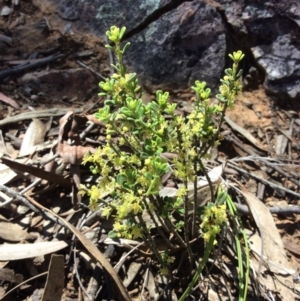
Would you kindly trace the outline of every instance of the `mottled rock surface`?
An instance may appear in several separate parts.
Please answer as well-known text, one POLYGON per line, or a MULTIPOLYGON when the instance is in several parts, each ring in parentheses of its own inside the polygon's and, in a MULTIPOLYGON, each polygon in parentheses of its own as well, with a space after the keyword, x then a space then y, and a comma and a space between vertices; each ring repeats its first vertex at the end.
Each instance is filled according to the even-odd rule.
POLYGON ((193 1, 184 3, 173 10, 165 14, 155 22, 153 22, 138 34, 129 39, 131 43, 131 48, 126 60, 132 68, 138 73, 141 80, 149 85, 160 86, 167 88, 176 89, 192 85, 196 79, 205 79, 210 87, 214 88, 217 86, 225 64, 226 40, 224 27, 220 16, 216 9, 205 3, 200 1, 193 1))
POLYGON ((259 69, 263 70, 264 76, 263 80, 266 91, 282 99, 295 99, 300 100, 300 1, 296 0, 262 1, 237 1, 217 0, 224 8, 227 21, 231 26, 233 30, 232 36, 237 40, 244 41, 244 49, 250 50, 254 58, 254 63, 259 69))
POLYGON ((132 43, 126 58, 130 68, 138 73, 142 83, 151 90, 160 87, 164 89, 181 89, 191 85, 195 79, 205 80, 212 88, 216 88, 221 74, 228 63, 227 54, 240 48, 247 54, 244 63, 244 75, 249 88, 256 88, 262 83, 269 93, 283 99, 300 100, 300 0, 274 0, 266 1, 244 0, 150 0, 130 0, 126 1, 118 0, 111 1, 101 0, 69 1, 47 0, 56 3, 57 11, 61 18, 71 23, 74 30, 88 31, 100 36, 104 36, 106 31, 111 25, 126 26, 127 30, 126 40, 132 43))

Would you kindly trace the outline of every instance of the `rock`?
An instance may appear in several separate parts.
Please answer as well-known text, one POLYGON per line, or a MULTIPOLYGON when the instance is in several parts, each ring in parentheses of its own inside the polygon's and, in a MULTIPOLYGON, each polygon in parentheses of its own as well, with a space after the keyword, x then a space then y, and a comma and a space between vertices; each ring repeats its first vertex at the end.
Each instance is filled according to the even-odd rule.
POLYGON ((74 21, 72 28, 84 31, 88 31, 103 37, 111 25, 126 26, 128 31, 124 39, 132 44, 127 53, 126 60, 131 70, 137 72, 142 84, 153 91, 157 88, 177 90, 184 89, 192 84, 195 79, 205 80, 216 91, 221 76, 225 66, 229 66, 228 53, 240 49, 247 54, 243 64, 245 81, 250 89, 256 89, 262 82, 268 93, 285 100, 300 100, 300 0, 276 0, 264 1, 242 0, 158 0, 154 1, 138 0, 134 1, 80 0, 47 0, 58 4, 58 12, 62 18, 74 21))
POLYGON ((266 90, 278 96, 292 98, 292 99, 300 97, 300 51, 291 43, 291 34, 287 34, 276 37, 278 38, 268 47, 259 46, 251 48, 254 56, 257 62, 266 72, 265 85, 266 90))
POLYGON ((225 65, 225 57, 226 45, 225 28, 221 16, 217 11, 216 7, 203 0, 199 1, 166 0, 154 1, 137 0, 133 2, 118 0, 113 1, 97 0, 76 1, 70 6, 68 0, 61 2, 57 0, 51 0, 59 5, 58 10, 63 18, 71 19, 67 15, 76 15, 75 11, 80 12, 80 18, 72 24, 79 30, 84 29, 101 36, 113 25, 127 27, 126 41, 130 41, 132 45, 128 50, 126 57, 126 62, 132 71, 137 72, 142 84, 152 91, 159 87, 163 89, 183 89, 193 84, 195 79, 205 80, 212 89, 216 88, 225 65))
POLYGON ((247 0, 241 1, 237 1, 217 0, 223 6, 227 20, 234 30, 233 36, 235 40, 245 41, 244 48, 246 52, 250 50, 254 58, 256 66, 264 72, 264 77, 263 82, 267 92, 281 99, 300 100, 300 2, 293 0, 252 1, 247 0))
POLYGON ((62 19, 73 21, 79 19, 81 11, 82 5, 82 1, 76 0, 63 0, 59 2, 59 5, 57 10, 62 19))
POLYGON ((193 1, 189 2, 185 2, 172 11, 166 13, 156 21, 153 22, 143 30, 129 39, 131 46, 126 57, 126 61, 138 75, 143 84, 150 88, 152 91, 158 88, 175 90, 185 88, 192 85, 196 79, 205 80, 212 89, 216 88, 225 65, 225 58, 226 44, 225 29, 220 15, 215 8, 202 1, 193 1))

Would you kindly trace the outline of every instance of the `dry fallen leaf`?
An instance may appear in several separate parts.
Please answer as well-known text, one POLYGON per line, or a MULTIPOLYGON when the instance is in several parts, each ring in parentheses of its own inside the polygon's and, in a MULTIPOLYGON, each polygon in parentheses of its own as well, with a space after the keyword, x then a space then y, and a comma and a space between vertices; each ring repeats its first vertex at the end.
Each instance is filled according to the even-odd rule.
POLYGON ((139 271, 142 265, 141 263, 132 261, 128 269, 125 277, 123 281, 124 286, 127 287, 131 284, 134 279, 139 271))
MULTIPOLYGON (((261 242, 250 243, 250 247, 254 253, 255 256, 259 256, 261 262, 267 269, 275 274, 274 280, 276 283, 277 290, 284 298, 284 300, 289 301, 295 300, 291 285, 293 284, 293 278, 290 274, 296 274, 287 258, 283 243, 273 218, 268 208, 254 195, 250 193, 241 185, 241 191, 244 196, 250 211, 260 232, 261 242), (285 283, 291 284, 289 286, 285 283)), ((262 277, 258 277, 258 280, 261 281, 262 286, 264 285, 264 281, 262 277)), ((261 271, 257 271, 258 275, 261 271)))
POLYGON ((71 182, 66 178, 65 178, 61 175, 49 172, 46 171, 40 168, 19 163, 16 161, 10 160, 6 158, 2 158, 3 163, 13 169, 20 171, 24 173, 27 172, 32 175, 38 177, 36 178, 41 178, 46 180, 60 185, 68 189, 72 187, 71 182))
POLYGON ((17 283, 17 284, 22 282, 23 280, 23 275, 21 274, 14 274, 16 273, 12 270, 7 268, 1 268, 0 271, 0 281, 8 281, 12 283, 17 283))
POLYGON ((22 227, 16 224, 14 224, 8 221, 7 222, 3 221, 1 221, 0 224, 0 238, 4 240, 5 241, 15 242, 19 242, 23 240, 32 240, 36 238, 36 236, 26 232, 26 231, 22 229, 22 227))
POLYGON ((155 301, 158 300, 158 299, 160 295, 156 286, 156 282, 154 277, 150 269, 148 269, 143 276, 143 278, 145 282, 145 287, 146 287, 148 292, 150 296, 150 299, 155 301))
POLYGON ((17 173, 15 172, 9 167, 5 164, 0 163, 0 184, 4 185, 11 181, 17 177, 17 173))
POLYGON ((231 128, 239 133, 243 136, 255 146, 260 149, 264 151, 266 151, 266 148, 261 144, 259 140, 258 140, 249 132, 245 129, 241 127, 238 125, 227 116, 225 116, 224 119, 230 126, 231 128))
POLYGON ((40 242, 29 244, 4 244, 0 245, 0 261, 16 260, 35 257, 42 255, 49 254, 60 250, 68 246, 67 242, 61 241, 53 241, 49 242, 40 242))
POLYGON ((282 135, 278 135, 276 139, 275 149, 275 153, 278 155, 283 155, 287 146, 288 142, 288 138, 287 140, 286 136, 282 135))
POLYGON ((10 105, 16 109, 19 109, 19 105, 11 98, 7 96, 0 92, 0 100, 10 105))

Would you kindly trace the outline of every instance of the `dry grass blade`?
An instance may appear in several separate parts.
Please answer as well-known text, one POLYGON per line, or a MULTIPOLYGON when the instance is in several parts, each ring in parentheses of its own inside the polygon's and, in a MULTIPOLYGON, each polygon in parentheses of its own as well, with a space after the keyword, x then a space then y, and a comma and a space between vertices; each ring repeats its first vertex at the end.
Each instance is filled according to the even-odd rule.
POLYGON ((33 199, 27 195, 28 200, 35 206, 41 209, 54 217, 62 222, 65 226, 69 228, 87 250, 94 258, 97 261, 102 265, 109 275, 113 278, 121 296, 123 301, 132 301, 127 291, 119 277, 111 265, 104 256, 93 243, 89 240, 78 230, 71 224, 50 210, 44 207, 33 199))

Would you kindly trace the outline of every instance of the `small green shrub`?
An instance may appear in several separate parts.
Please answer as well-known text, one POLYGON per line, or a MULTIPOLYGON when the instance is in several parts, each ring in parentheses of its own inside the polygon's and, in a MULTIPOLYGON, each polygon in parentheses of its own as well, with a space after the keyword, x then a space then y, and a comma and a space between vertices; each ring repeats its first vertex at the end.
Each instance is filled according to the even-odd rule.
POLYGON ((226 109, 233 106, 236 96, 242 90, 238 65, 244 55, 241 51, 234 52, 230 57, 233 61, 232 68, 226 69, 224 78, 221 80, 220 93, 216 96, 219 102, 212 105, 209 98, 211 93, 205 82, 196 81, 192 89, 196 93, 192 112, 186 118, 176 113, 176 104, 168 102, 169 92, 156 91, 156 100, 146 104, 141 101, 142 91, 135 73, 128 73, 123 62, 123 57, 129 43, 122 48, 121 41, 126 29, 113 26, 107 33, 108 38, 113 44, 105 46, 116 53, 117 64, 113 66, 115 73, 99 85, 102 91, 99 95, 108 97, 104 105, 95 116, 106 125, 106 145, 97 149, 95 153, 85 155, 83 164, 91 163, 91 173, 100 175, 100 181, 90 188, 81 187, 81 192, 89 195, 91 209, 100 209, 104 217, 114 216, 113 230, 109 233, 113 237, 123 237, 131 239, 143 238, 160 263, 162 273, 169 275, 169 265, 173 259, 167 252, 159 252, 155 240, 151 234, 152 229, 162 237, 170 250, 176 244, 187 250, 191 266, 193 257, 189 241, 199 235, 199 230, 211 249, 216 242, 215 238, 227 221, 227 211, 223 196, 225 192, 219 187, 217 197, 214 197, 213 185, 208 177, 212 198, 200 215, 197 206, 197 175, 207 175, 205 168, 205 161, 209 156, 209 149, 219 143, 219 133, 226 109), (159 193, 162 186, 162 177, 172 171, 172 176, 180 186, 175 197, 161 197, 159 193), (188 197, 189 183, 194 183, 195 192, 193 199, 188 197), (144 220, 145 213, 153 220, 151 228, 144 220), (174 158, 169 160, 165 153, 172 153, 174 158), (170 236, 174 237, 174 243, 170 240, 170 236))

